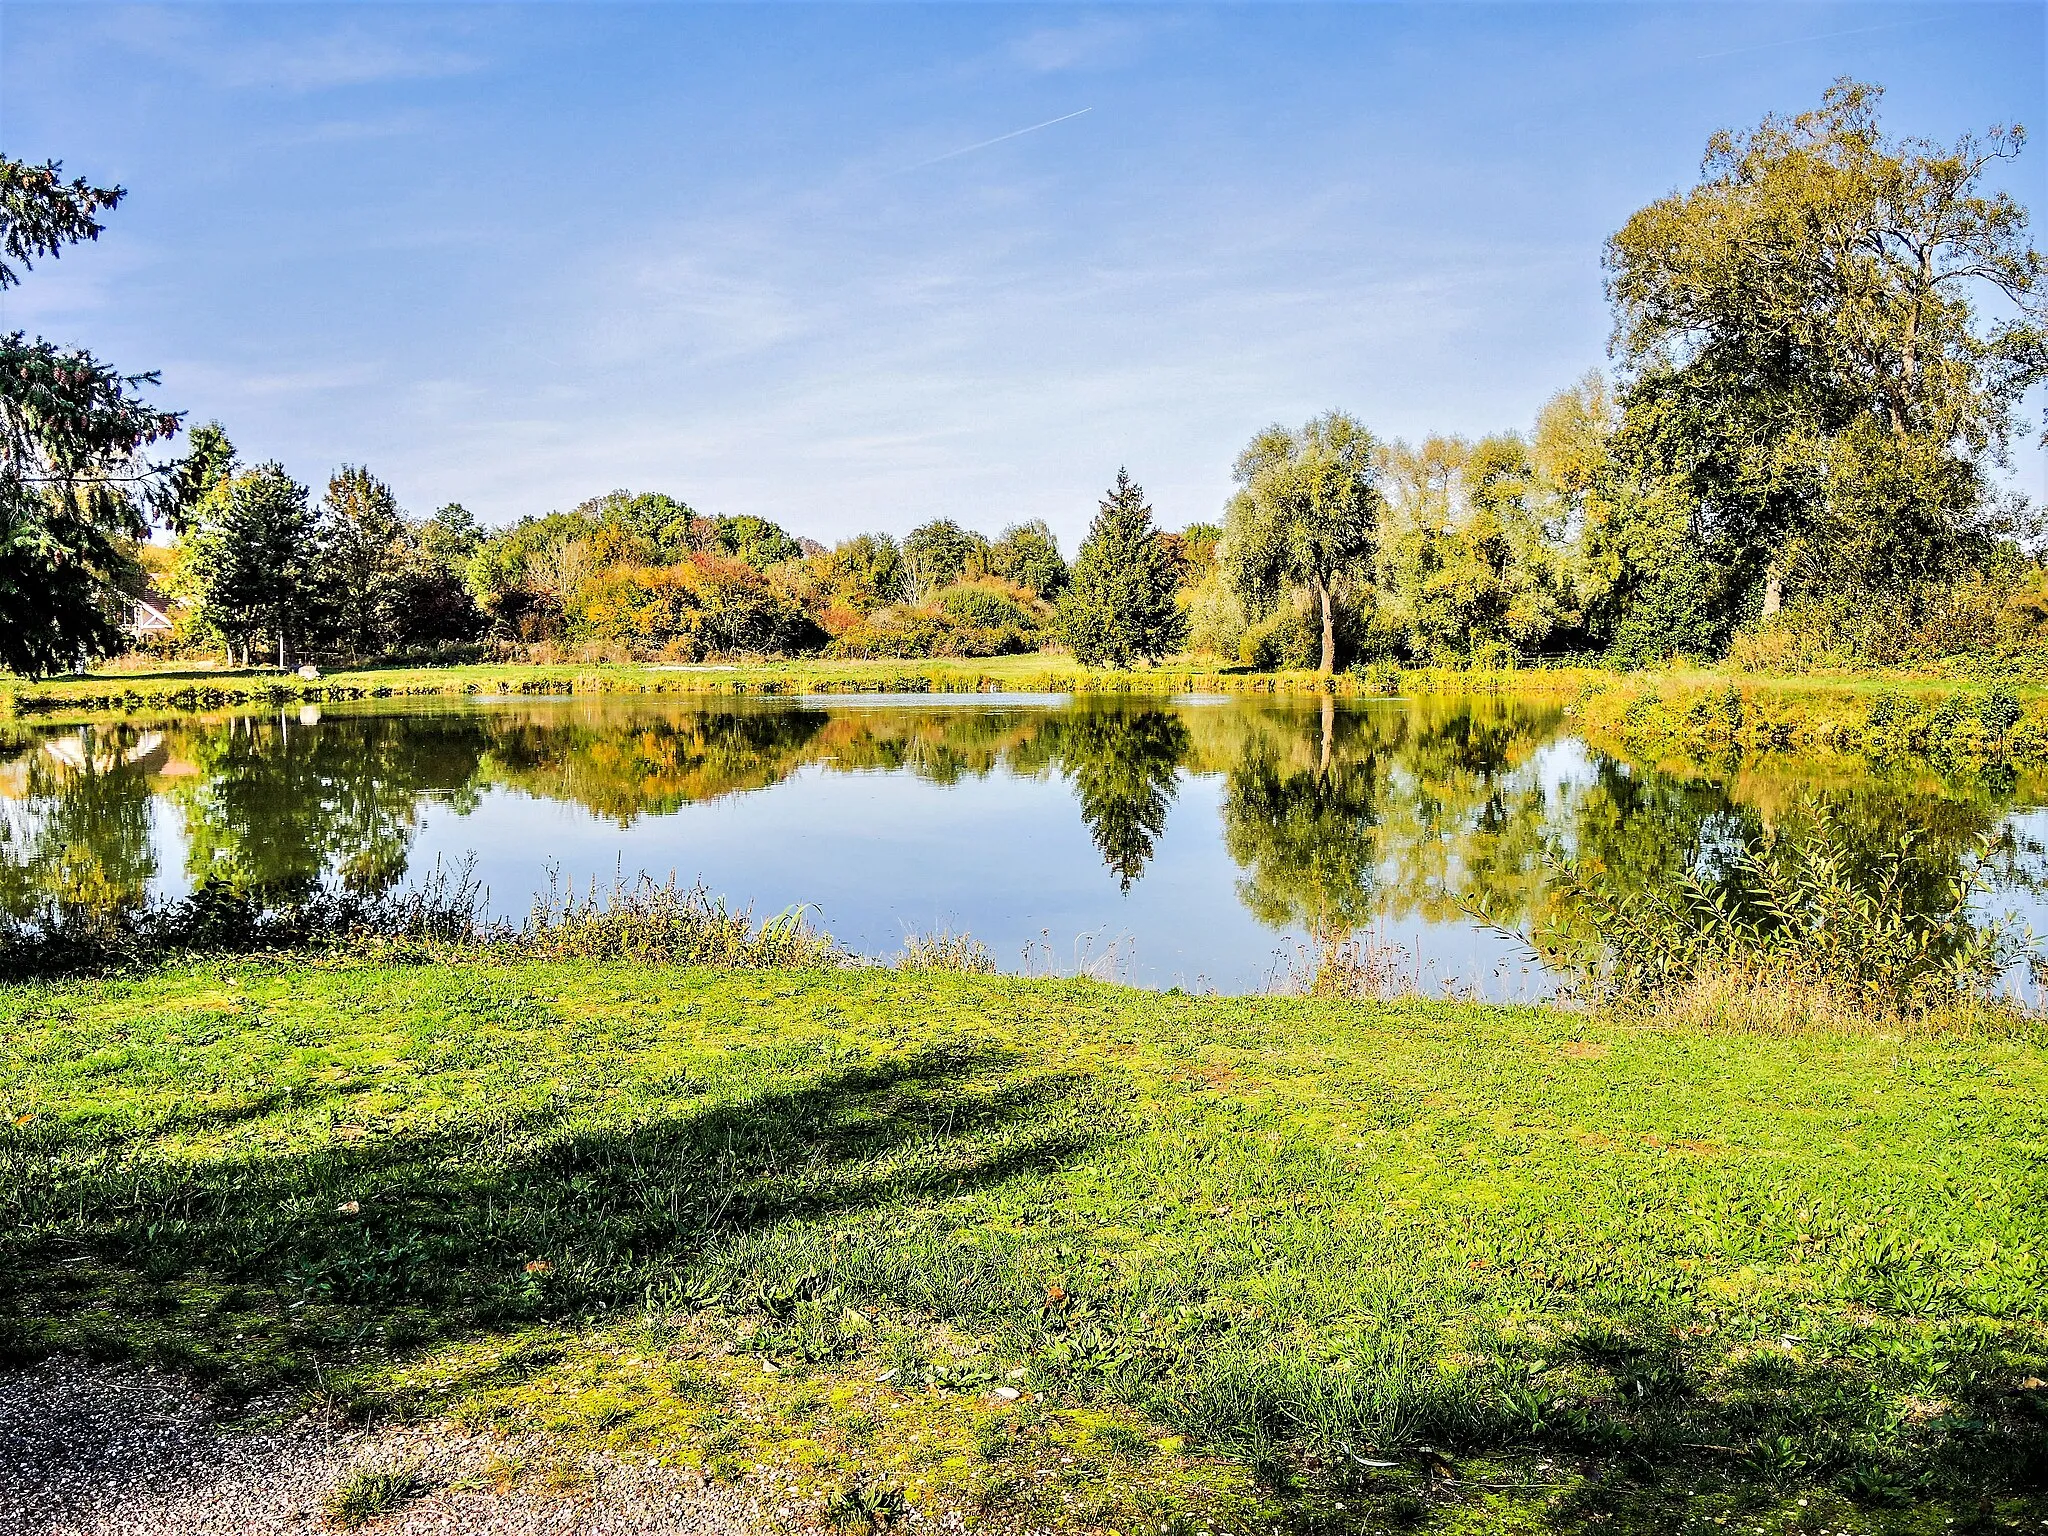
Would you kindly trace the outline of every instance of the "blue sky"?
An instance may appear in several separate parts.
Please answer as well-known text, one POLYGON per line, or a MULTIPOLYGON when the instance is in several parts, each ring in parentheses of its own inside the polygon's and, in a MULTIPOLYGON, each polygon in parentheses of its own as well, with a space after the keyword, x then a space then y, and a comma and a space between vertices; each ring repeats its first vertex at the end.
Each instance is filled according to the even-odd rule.
MULTIPOLYGON (((1888 129, 1944 137, 2009 120, 2048 130, 2043 5, 686 6, 43 6, 0 3, 0 147, 131 189, 108 234, 0 298, 0 323, 87 345, 122 367, 161 369, 165 404, 224 421, 245 458, 276 458, 316 485, 341 461, 368 463, 418 512, 455 499, 497 523, 620 487, 667 490, 706 512, 757 513, 825 539, 947 515, 988 530, 1043 515, 1070 549, 1119 464, 1129 466, 1169 527, 1219 514, 1235 453, 1258 427, 1342 406, 1393 437, 1525 426, 1546 396, 1604 358, 1601 242, 1636 206, 1690 182, 1710 132, 1810 105, 1845 72, 1885 84, 1888 129)), ((2007 172, 2007 186, 2048 215, 2048 138, 2007 172)), ((2030 451, 2019 476, 2042 497, 2042 458, 2030 451)))

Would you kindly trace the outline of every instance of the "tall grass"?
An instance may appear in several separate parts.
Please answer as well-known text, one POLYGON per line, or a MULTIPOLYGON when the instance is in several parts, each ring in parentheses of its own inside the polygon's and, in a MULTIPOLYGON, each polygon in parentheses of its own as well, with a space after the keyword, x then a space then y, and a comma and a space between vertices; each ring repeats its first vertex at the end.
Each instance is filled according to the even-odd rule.
POLYGON ((756 925, 750 909, 733 909, 701 883, 683 886, 672 873, 664 882, 643 873, 580 889, 556 870, 519 927, 489 917, 489 893, 475 875, 473 859, 449 867, 439 864, 419 883, 381 893, 360 893, 309 882, 283 887, 207 883, 185 899, 96 911, 60 908, 36 922, 0 917, 0 982, 128 967, 182 954, 357 949, 394 961, 494 954, 509 958, 626 960, 654 964, 811 968, 846 963, 849 957, 796 906, 756 925))
POLYGON ((803 906, 790 907, 756 927, 750 909, 734 910, 701 883, 682 887, 672 872, 664 882, 643 873, 634 878, 617 877, 608 888, 593 881, 586 894, 579 895, 574 882, 551 870, 549 888, 536 898, 523 929, 495 936, 495 945, 526 956, 548 959, 587 958, 720 966, 813 968, 841 963, 847 958, 833 939, 812 925, 803 906))
POLYGON ((1988 883, 1981 856, 1939 880, 1932 894, 1915 892, 1914 833, 1877 856, 1853 853, 1824 808, 1810 809, 1742 846, 1716 870, 1695 866, 1666 884, 1617 893, 1571 861, 1551 866, 1559 918, 1528 940, 1543 964, 1568 978, 1577 997, 1598 1006, 1654 1011, 1675 1021, 1740 1022, 1767 1028, 1850 1022, 1884 1025, 2011 1018, 2018 1008, 2002 984, 2017 967, 2034 960, 2034 936, 2006 919, 1984 919, 1975 908, 1988 883))

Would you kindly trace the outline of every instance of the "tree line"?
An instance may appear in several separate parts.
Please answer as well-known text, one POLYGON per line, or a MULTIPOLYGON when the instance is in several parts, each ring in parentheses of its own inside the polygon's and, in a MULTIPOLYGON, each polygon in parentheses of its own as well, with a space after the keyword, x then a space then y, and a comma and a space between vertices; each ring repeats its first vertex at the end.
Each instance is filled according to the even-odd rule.
MULTIPOLYGON (((0 472, 0 662, 33 673, 104 654, 118 643, 117 600, 150 573, 178 600, 184 636, 244 658, 364 657, 474 643, 526 651, 688 659, 821 652, 844 656, 979 656, 1065 644, 1083 661, 1127 665, 1190 649, 1261 669, 1573 654, 1633 665, 1667 656, 1743 654, 1792 664, 1830 646, 1883 662, 1918 644, 2048 644, 2048 595, 2035 508, 2001 485, 2027 390, 2048 376, 2048 307, 2026 209, 1986 180, 2025 143, 2017 126, 1943 144, 1882 134, 1878 87, 1844 79, 1812 110, 1711 139, 1696 184, 1635 212, 1605 247, 1614 366, 1556 394, 1527 431, 1386 441, 1344 411, 1258 433, 1235 461, 1235 489, 1217 523, 1161 531, 1139 485, 1119 471, 1070 566, 1042 521, 984 535, 946 519, 824 546, 761 518, 703 516, 675 497, 621 491, 490 534, 459 505, 416 520, 369 471, 345 466, 317 500, 274 463, 243 469, 218 424, 193 430, 182 459, 147 458, 181 423, 143 403, 151 380, 17 334, 0 342, 6 461, 0 472)), ((122 190, 61 181, 57 166, 0 162, 1 288, 70 242, 94 238, 122 190)))

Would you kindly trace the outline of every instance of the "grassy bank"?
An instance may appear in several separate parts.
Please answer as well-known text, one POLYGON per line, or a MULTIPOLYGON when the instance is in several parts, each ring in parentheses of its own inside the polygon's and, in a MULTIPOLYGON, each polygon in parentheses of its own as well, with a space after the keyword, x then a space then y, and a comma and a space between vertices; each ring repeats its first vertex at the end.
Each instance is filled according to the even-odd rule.
POLYGON ((1546 699, 1571 706, 1590 735, 1621 752, 1699 755, 1834 752, 1868 757, 2022 761, 2048 760, 2048 690, 1915 677, 1819 676, 1778 679, 1683 669, 1629 674, 1582 668, 1486 670, 1373 668, 1326 678, 1312 672, 1255 672, 1195 658, 1129 671, 1086 667, 1059 655, 1037 654, 962 661, 830 661, 806 659, 729 666, 563 665, 472 665, 339 671, 311 681, 270 670, 111 671, 4 687, 5 708, 18 718, 177 713, 411 697, 674 696, 1025 692, 1151 695, 1214 693, 1372 697, 1487 693, 1546 699))
POLYGON ((651 694, 670 695, 861 693, 1097 692, 1154 694, 1191 691, 1389 693, 1398 687, 1398 672, 1372 676, 1345 674, 1328 681, 1313 673, 1255 673, 1202 662, 1125 671, 1088 667, 1063 656, 1036 654, 971 660, 881 661, 803 659, 735 665, 489 664, 338 671, 312 682, 271 670, 175 670, 156 672, 109 672, 14 685, 9 696, 17 714, 117 710, 185 710, 270 702, 334 702, 367 698, 445 695, 651 694))
POLYGON ((153 1358, 245 1392, 276 1383, 327 1392, 364 1413, 451 1417, 744 1478, 788 1471, 802 1507, 858 1521, 906 1506, 952 1505, 981 1525, 1097 1530, 1808 1531, 2034 1530, 2048 1468, 2048 1287, 2038 1126, 2048 1055, 2039 1039, 1675 1033, 1540 1010, 1159 996, 1088 984, 863 970, 812 972, 470 961, 433 967, 256 959, 0 990, 0 1238, 5 1348, 153 1358))

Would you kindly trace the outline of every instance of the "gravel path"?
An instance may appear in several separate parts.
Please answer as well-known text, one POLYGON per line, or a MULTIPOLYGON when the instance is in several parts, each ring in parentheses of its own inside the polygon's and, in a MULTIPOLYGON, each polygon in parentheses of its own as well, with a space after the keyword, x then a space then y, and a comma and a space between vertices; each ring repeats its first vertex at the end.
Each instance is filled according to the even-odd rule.
POLYGON ((249 1431, 219 1424, 204 1398, 167 1376, 58 1360, 0 1375, 0 1536, 255 1536, 323 1531, 322 1498, 353 1470, 416 1464, 424 1491, 368 1528, 378 1536, 752 1536, 790 1530, 778 1516, 731 1490, 704 1489, 662 1469, 602 1460, 578 1466, 568 1492, 541 1491, 530 1477, 500 1492, 491 1474, 519 1456, 519 1448, 435 1426, 365 1431, 309 1418, 278 1430, 249 1431))

